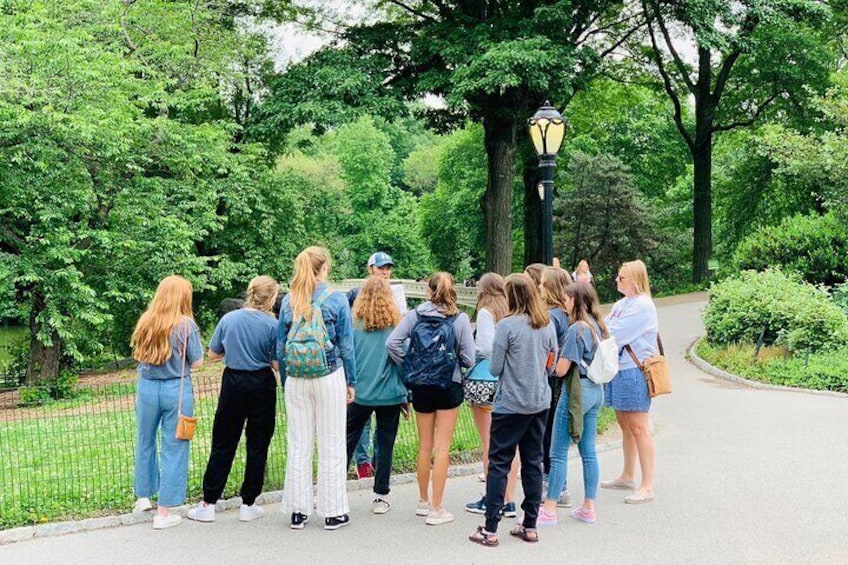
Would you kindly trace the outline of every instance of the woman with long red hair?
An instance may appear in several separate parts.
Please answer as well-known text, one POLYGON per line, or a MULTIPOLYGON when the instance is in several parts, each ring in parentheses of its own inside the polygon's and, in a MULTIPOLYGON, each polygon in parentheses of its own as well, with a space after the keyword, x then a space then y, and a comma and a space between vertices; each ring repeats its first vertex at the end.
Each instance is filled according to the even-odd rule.
POLYGON ((191 368, 201 367, 203 359, 199 331, 192 314, 192 287, 190 282, 179 276, 169 276, 161 281, 153 298, 137 323, 131 339, 134 358, 139 362, 138 369, 139 376, 136 407, 137 431, 134 477, 134 490, 138 499, 133 510, 137 512, 152 509, 150 498, 158 493, 158 507, 152 528, 159 530, 178 525, 181 521, 180 516, 169 513, 169 508, 184 503, 186 494, 190 441, 175 438, 179 411, 191 417, 194 406, 191 382, 191 368), (161 447, 156 444, 161 429, 161 447))

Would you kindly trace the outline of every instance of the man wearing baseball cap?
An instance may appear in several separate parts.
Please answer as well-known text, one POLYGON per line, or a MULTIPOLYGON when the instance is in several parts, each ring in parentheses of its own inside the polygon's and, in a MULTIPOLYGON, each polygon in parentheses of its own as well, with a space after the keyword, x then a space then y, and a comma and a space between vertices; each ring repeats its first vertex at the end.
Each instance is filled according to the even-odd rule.
MULTIPOLYGON (((367 262, 367 269, 370 276, 374 276, 389 280, 391 277, 394 264, 392 259, 386 252, 376 252, 370 256, 367 262)), ((359 286, 348 291, 347 296, 351 309, 360 291, 359 286)))

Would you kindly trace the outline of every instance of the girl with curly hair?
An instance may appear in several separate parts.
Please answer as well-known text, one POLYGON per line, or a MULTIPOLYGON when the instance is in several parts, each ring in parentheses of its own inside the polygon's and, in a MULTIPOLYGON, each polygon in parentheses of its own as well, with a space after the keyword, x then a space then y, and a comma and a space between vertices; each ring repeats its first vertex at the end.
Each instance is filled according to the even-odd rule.
POLYGON ((397 365, 391 362, 385 347, 386 340, 401 319, 388 280, 373 275, 363 285, 353 305, 354 349, 357 362, 357 372, 355 401, 347 406, 347 461, 349 466, 365 425, 369 422, 372 412, 376 414, 375 476, 372 509, 374 514, 385 514, 390 508, 388 497, 394 446, 399 425, 400 414, 407 401, 406 389, 401 380, 397 365))

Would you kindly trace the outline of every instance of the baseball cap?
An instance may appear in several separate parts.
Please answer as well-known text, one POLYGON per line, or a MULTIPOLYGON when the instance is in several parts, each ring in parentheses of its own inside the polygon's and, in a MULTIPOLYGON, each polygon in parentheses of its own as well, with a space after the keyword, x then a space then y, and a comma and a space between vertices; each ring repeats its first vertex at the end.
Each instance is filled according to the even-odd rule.
POLYGON ((392 258, 388 254, 384 252, 376 252, 369 257, 367 264, 368 267, 381 267, 387 265, 394 265, 392 258))

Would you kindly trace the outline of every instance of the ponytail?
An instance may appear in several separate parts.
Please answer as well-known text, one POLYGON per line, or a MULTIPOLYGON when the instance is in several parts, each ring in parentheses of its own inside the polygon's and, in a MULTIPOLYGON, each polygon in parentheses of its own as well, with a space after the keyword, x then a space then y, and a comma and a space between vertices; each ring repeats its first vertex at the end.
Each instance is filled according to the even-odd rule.
POLYGON ((278 284, 273 278, 263 275, 252 279, 249 284, 246 295, 246 305, 251 308, 265 312, 270 312, 272 309, 276 300, 278 292, 278 284))
POLYGON ((457 302, 458 299, 452 275, 446 272, 437 272, 432 275, 429 281, 428 286, 430 293, 430 301, 438 307, 446 316, 452 316, 458 313, 457 302))
POLYGON ((330 263, 330 254, 324 247, 312 246, 307 248, 298 255, 294 264, 294 275, 290 284, 290 304, 294 320, 301 317, 311 321, 312 311, 311 307, 313 294, 318 284, 318 275, 325 263, 330 263))

